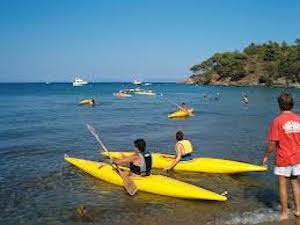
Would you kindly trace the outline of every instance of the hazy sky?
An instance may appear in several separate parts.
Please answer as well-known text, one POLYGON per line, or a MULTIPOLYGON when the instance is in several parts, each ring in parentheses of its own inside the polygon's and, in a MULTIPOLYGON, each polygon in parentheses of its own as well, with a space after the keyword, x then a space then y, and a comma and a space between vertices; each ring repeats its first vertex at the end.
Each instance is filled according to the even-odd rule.
POLYGON ((189 70, 191 66, 219 51, 239 50, 251 42, 263 42, 268 40, 281 41, 285 40, 291 43, 300 35, 300 1, 296 0, 221 0, 217 1, 183 0, 179 1, 173 0, 68 0, 27 0, 19 1, 9 0, 5 1, 0 0, 0 82, 31 81, 70 81, 77 75, 92 81, 117 81, 132 80, 136 78, 153 81, 174 81, 190 74, 189 70))

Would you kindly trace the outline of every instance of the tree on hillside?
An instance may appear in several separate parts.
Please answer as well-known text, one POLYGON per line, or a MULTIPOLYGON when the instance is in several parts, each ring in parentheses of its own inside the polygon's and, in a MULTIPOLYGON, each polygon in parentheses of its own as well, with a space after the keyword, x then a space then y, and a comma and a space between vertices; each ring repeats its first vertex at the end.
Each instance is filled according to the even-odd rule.
POLYGON ((233 52, 216 53, 211 57, 199 64, 194 65, 191 69, 196 77, 199 76, 205 77, 205 82, 209 83, 209 79, 212 77, 217 78, 220 80, 238 81, 250 74, 256 74, 259 79, 259 82, 265 83, 270 85, 280 78, 286 78, 280 80, 285 80, 289 82, 300 82, 300 40, 299 38, 295 40, 295 44, 290 45, 284 41, 280 44, 276 42, 270 41, 266 43, 260 44, 251 43, 250 45, 244 48, 242 52, 235 51, 233 52), (214 74, 217 76, 212 76, 214 74))

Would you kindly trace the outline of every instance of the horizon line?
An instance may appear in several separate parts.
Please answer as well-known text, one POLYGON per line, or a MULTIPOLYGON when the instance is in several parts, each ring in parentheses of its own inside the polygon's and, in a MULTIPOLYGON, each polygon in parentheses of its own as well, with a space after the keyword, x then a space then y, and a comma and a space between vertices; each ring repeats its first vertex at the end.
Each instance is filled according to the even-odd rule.
MULTIPOLYGON (((71 84, 74 82, 68 81, 35 81, 3 81, 5 82, 0 81, 0 84, 14 84, 21 83, 41 83, 45 84, 58 83, 67 83, 71 84)), ((92 82, 88 82, 88 84, 103 83, 132 83, 133 85, 133 82, 129 81, 96 81, 92 82)), ((180 82, 174 81, 146 81, 142 83, 178 83, 180 82)))

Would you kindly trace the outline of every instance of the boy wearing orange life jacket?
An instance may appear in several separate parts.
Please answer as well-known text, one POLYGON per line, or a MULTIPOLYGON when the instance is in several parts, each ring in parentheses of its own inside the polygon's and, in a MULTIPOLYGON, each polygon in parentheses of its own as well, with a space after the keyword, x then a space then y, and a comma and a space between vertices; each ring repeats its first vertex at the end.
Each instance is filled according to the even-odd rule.
POLYGON ((184 135, 182 131, 178 131, 176 134, 176 140, 177 142, 175 146, 176 156, 176 157, 172 163, 171 164, 171 165, 165 168, 164 171, 172 170, 177 164, 178 162, 183 161, 187 161, 192 160, 192 156, 193 148, 191 142, 188 140, 184 139, 184 135))

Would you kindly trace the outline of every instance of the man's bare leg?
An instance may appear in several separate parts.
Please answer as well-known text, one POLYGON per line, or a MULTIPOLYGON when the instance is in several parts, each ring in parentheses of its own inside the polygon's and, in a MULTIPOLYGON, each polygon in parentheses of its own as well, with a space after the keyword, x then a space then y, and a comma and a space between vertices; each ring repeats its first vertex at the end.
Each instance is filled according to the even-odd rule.
POLYGON ((298 217, 300 216, 300 187, 299 183, 297 179, 297 176, 293 176, 290 178, 291 180, 292 187, 293 191, 294 201, 295 207, 293 211, 294 215, 298 217))
POLYGON ((287 178, 283 176, 279 176, 278 178, 279 190, 280 200, 281 206, 280 221, 288 219, 288 201, 287 184, 287 178))

